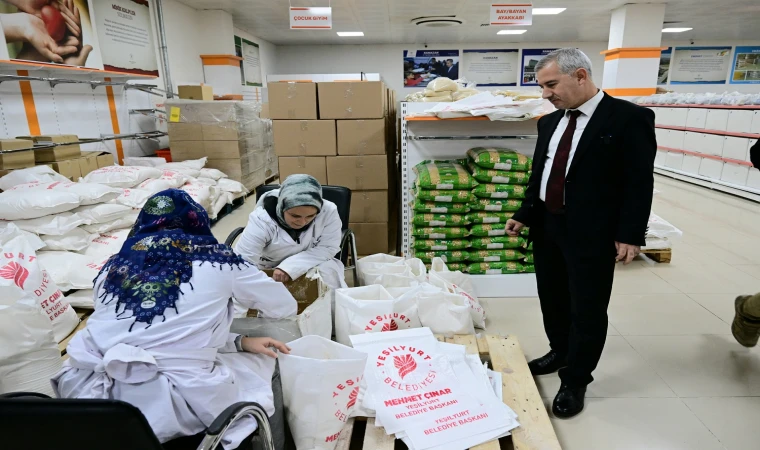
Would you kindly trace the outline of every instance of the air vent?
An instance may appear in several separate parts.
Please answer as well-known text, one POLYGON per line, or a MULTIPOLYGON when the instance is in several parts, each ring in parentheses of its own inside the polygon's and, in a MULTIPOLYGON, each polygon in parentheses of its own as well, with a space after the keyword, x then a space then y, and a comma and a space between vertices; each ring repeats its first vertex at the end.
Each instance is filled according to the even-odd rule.
POLYGON ((440 27, 449 27, 462 25, 464 21, 460 19, 453 15, 449 16, 433 16, 419 17, 411 20, 412 23, 418 26, 433 27, 439 28, 440 27))

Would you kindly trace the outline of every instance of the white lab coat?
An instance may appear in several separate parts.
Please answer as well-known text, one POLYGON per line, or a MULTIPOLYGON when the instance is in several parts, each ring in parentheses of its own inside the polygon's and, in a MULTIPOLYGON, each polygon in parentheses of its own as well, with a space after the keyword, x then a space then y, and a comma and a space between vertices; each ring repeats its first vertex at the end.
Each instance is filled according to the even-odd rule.
POLYGON ((264 198, 279 195, 279 190, 274 190, 263 195, 259 200, 256 207, 249 217, 249 221, 235 247, 235 251, 248 261, 263 269, 279 268, 288 274, 293 279, 299 278, 315 267, 329 288, 336 289, 346 287, 343 263, 333 257, 339 252, 342 234, 342 225, 335 203, 325 200, 322 208, 308 229, 301 234, 297 242, 270 217, 263 205, 264 198))
MULTIPOLYGON (((285 287, 254 267, 235 268, 194 262, 191 282, 181 286, 182 293, 176 305, 177 309, 166 310, 165 320, 157 316, 150 327, 139 321, 130 331, 134 319, 117 319, 115 311, 117 300, 104 305, 99 297, 103 290, 104 275, 95 282, 95 310, 88 320, 86 328, 75 335, 67 348, 68 357, 62 370, 52 379, 53 388, 59 398, 88 398, 121 400, 136 406, 146 418, 162 443, 178 437, 199 434, 227 407, 239 401, 259 402, 270 416, 275 412, 271 384, 275 360, 267 356, 236 352, 234 341, 237 335, 229 333, 234 311, 231 296, 246 307, 257 309, 264 317, 281 318, 296 315, 298 305, 285 287)), ((236 448, 242 440, 256 429, 255 420, 247 419, 234 426, 224 437, 224 448, 236 448)))

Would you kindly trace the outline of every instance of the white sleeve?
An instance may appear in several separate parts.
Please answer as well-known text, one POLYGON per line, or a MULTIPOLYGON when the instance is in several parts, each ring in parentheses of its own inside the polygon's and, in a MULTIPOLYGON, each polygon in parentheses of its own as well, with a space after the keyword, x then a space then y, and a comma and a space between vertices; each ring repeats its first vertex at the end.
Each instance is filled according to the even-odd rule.
POLYGON ((297 315, 297 302, 283 284, 275 281, 263 272, 252 266, 247 266, 238 271, 234 271, 235 277, 233 281, 232 292, 236 302, 248 309, 257 309, 262 317, 278 319, 297 315))
POLYGON ((248 223, 233 250, 247 261, 257 265, 261 263, 260 257, 263 253, 263 249, 270 243, 272 234, 271 228, 262 215, 263 208, 257 208, 250 214, 248 223))
POLYGON ((224 346, 217 350, 220 353, 237 353, 238 351, 235 342, 239 334, 233 333, 229 333, 227 340, 224 346))
POLYGON ((317 245, 287 258, 280 263, 278 267, 289 275, 294 280, 304 275, 310 269, 319 265, 326 261, 333 259, 340 250, 340 245, 342 234, 342 224, 339 216, 337 210, 331 210, 330 214, 324 218, 325 226, 321 236, 319 236, 317 245))

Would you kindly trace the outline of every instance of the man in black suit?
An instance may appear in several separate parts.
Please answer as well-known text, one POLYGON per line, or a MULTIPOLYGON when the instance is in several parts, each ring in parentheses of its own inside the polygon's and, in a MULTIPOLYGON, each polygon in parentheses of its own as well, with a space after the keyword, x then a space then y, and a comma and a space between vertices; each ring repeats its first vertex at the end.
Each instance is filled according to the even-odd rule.
POLYGON ((442 75, 452 80, 458 80, 458 62, 456 65, 452 59, 446 59, 446 65, 442 71, 442 75))
POLYGON ((630 263, 645 243, 645 236, 652 200, 654 161, 657 147, 654 128, 654 112, 626 101, 610 97, 596 87, 592 79, 591 63, 587 56, 574 47, 553 51, 536 65, 536 77, 544 95, 558 110, 538 120, 538 138, 535 151, 533 171, 522 206, 507 225, 508 234, 515 235, 525 226, 530 226, 530 238, 533 242, 537 284, 546 332, 552 350, 546 355, 529 363, 533 375, 542 375, 558 371, 562 382, 552 408, 557 417, 570 418, 583 410, 586 386, 594 380, 591 374, 598 364, 605 343, 608 324, 607 311, 612 289, 615 261, 630 263))

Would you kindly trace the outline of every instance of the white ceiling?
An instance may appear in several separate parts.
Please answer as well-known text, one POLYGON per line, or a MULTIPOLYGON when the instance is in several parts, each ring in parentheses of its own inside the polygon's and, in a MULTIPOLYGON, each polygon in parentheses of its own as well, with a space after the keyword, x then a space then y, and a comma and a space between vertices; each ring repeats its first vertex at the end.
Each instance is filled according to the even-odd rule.
MULTIPOLYGON (((391 44, 523 42, 607 41, 609 36, 610 16, 612 10, 626 3, 654 3, 650 0, 536 0, 533 7, 568 7, 564 13, 553 16, 535 16, 532 25, 524 35, 496 35, 497 28, 480 26, 489 21, 489 6, 493 1, 473 0, 330 0, 333 11, 333 30, 317 31, 289 30, 288 0, 178 0, 194 9, 223 9, 232 15, 237 26, 248 31, 258 37, 279 45, 314 44, 391 44), (410 20, 422 16, 435 16, 454 15, 465 22, 460 27, 428 28, 412 24, 410 20), (335 31, 363 31, 366 37, 344 38, 336 36, 335 31)), ((663 36, 671 40, 760 40, 760 0, 663 0, 667 5, 665 21, 679 22, 669 26, 692 27, 693 31, 663 36)), ((328 0, 290 0, 292 6, 328 6, 328 0)))

